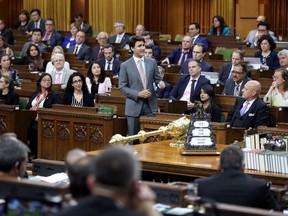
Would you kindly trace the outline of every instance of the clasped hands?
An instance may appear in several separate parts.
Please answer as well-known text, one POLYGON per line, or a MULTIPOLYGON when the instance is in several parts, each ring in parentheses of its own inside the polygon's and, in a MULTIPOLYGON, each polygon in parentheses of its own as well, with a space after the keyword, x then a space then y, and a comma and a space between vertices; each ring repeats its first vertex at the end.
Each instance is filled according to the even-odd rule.
MULTIPOLYGON (((151 95, 151 91, 150 93, 149 89, 145 89, 141 91, 138 93, 138 95, 139 97, 144 98, 149 98, 151 95)), ((157 87, 161 89, 165 88, 165 83, 162 81, 160 81, 157 86, 157 87)))

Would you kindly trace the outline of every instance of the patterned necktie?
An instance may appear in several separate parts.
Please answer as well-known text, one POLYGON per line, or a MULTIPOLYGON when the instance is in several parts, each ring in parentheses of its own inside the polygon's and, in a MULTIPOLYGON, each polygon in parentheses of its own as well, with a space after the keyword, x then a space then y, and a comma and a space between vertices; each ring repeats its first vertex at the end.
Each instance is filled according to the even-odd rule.
POLYGON ((240 85, 236 85, 234 89, 234 96, 239 96, 240 90, 240 85))
POLYGON ((240 112, 240 116, 243 116, 245 113, 249 105, 249 102, 246 101, 244 106, 241 108, 240 112))
POLYGON ((190 102, 194 102, 193 96, 195 87, 195 84, 196 80, 192 80, 191 88, 190 93, 190 102))
POLYGON ((141 62, 142 62, 141 58, 139 61, 138 59, 138 64, 137 65, 138 69, 141 79, 143 86, 144 89, 146 89, 146 82, 145 73, 141 62))

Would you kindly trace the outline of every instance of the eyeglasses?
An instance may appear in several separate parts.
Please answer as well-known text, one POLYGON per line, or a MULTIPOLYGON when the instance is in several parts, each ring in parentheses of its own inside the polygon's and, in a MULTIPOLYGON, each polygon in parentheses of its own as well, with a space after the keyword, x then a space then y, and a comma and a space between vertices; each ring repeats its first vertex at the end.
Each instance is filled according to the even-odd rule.
POLYGON ((40 81, 45 82, 51 82, 51 79, 43 79, 40 81))
POLYGON ((104 38, 98 38, 98 40, 103 40, 108 39, 106 37, 104 38))
POLYGON ((234 71, 233 69, 232 73, 235 74, 240 75, 244 73, 242 72, 234 71))
POLYGON ((259 32, 266 32, 268 30, 264 30, 260 29, 260 30, 257 31, 259 32))
POLYGON ((74 83, 82 83, 82 80, 76 80, 74 81, 72 82, 74 83))

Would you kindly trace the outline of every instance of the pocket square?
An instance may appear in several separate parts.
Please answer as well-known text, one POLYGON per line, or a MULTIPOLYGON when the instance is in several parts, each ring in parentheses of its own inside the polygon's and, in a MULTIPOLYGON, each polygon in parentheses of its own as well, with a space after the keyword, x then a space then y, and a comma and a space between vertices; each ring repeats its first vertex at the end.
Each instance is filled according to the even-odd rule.
POLYGON ((255 113, 249 113, 248 117, 249 116, 255 116, 255 113))

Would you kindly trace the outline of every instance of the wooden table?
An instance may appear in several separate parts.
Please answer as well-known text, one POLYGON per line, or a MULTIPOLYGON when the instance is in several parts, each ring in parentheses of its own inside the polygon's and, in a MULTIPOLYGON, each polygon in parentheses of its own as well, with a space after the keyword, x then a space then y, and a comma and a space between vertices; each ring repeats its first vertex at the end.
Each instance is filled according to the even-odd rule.
MULTIPOLYGON (((133 148, 137 157, 142 163, 142 170, 154 173, 163 174, 175 175, 179 176, 181 181, 181 177, 189 177, 193 178, 202 177, 206 177, 211 176, 218 172, 219 172, 218 167, 220 156, 182 156, 179 151, 179 149, 170 147, 169 144, 173 141, 169 140, 157 142, 135 145, 134 144, 133 148)), ((262 172, 258 171, 245 170, 245 173, 249 174, 255 177, 265 179, 265 180, 273 183, 273 185, 286 185, 288 180, 288 175, 286 175, 275 173, 262 172)), ((226 145, 217 145, 217 148, 221 151, 226 145)), ((89 152, 89 154, 97 154, 97 150, 92 152, 89 152)))

